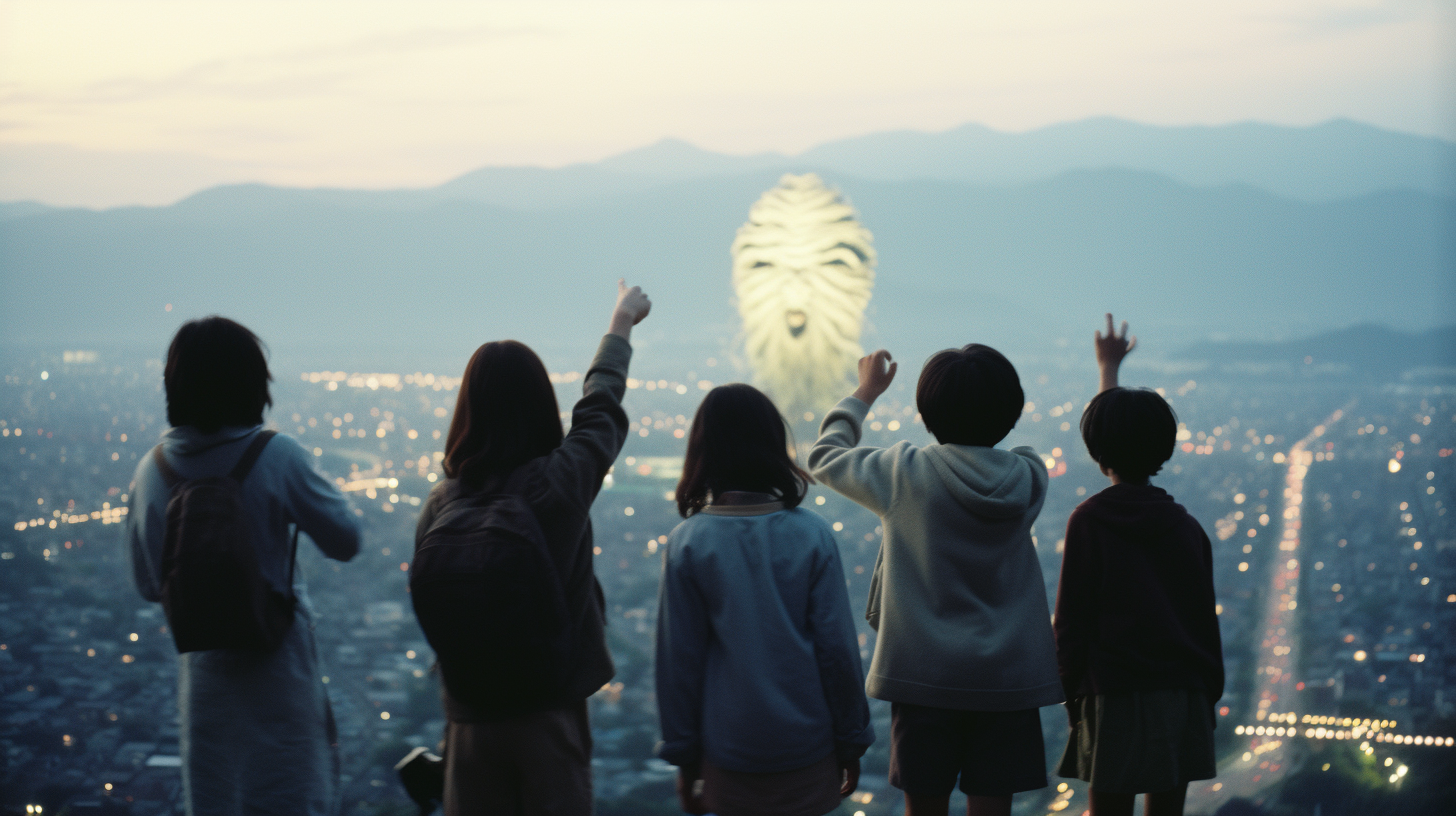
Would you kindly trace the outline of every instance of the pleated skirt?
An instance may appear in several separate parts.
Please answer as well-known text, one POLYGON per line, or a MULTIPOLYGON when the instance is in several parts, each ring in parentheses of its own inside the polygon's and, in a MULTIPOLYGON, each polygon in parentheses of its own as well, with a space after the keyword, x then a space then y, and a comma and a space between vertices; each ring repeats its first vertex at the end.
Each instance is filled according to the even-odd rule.
POLYGON ((1085 696, 1069 703, 1080 720, 1073 728, 1058 769, 1059 776, 1087 781, 1095 790, 1117 793, 1169 792, 1192 781, 1213 778, 1216 774, 1213 737, 1213 714, 1205 693, 1195 690, 1171 689, 1085 696))

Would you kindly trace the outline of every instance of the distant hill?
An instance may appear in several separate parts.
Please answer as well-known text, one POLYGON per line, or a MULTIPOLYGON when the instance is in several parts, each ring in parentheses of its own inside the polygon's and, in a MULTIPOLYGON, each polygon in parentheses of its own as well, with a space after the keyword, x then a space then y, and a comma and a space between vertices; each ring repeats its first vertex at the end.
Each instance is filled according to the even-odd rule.
POLYGON ((1348 120, 1337 120, 1310 127, 1288 127, 1253 122, 1218 126, 1157 127, 1111 118, 1096 118, 1012 134, 970 124, 939 134, 887 133, 840 141, 814 148, 798 157, 801 162, 868 177, 891 179, 924 178, 1010 184, 1051 177, 1070 170, 1116 168, 1151 171, 1193 186, 1250 185, 1279 195, 1311 201, 1341 199, 1389 189, 1415 190, 1446 197, 1456 195, 1456 143, 1395 132, 1348 120))
MULTIPOLYGON (((833 141, 792 156, 770 153, 742 157, 715 153, 672 138, 599 161, 560 168, 485 167, 435 187, 385 191, 315 190, 311 193, 352 206, 390 208, 419 207, 446 200, 470 200, 518 209, 539 209, 585 204, 681 181, 755 173, 818 170, 830 175, 887 181, 928 180, 963 182, 985 186, 1012 186, 1047 180, 1070 171, 1116 169, 1151 172, 1194 187, 1252 186, 1280 196, 1309 201, 1339 200, 1389 190, 1404 190, 1456 198, 1456 142, 1390 131, 1345 119, 1299 128, 1251 122, 1216 126, 1154 126, 1110 118, 1095 118, 1011 134, 971 123, 942 132, 886 132, 833 141)), ((83 201, 86 189, 104 191, 111 201, 125 189, 146 189, 148 201, 175 201, 214 182, 231 182, 257 173, 246 165, 208 160, 189 154, 103 153, 47 146, 0 145, 0 200, 83 201)))
POLYGON ((55 208, 31 201, 0 203, 0 220, 37 214, 50 211, 55 208))
POLYGON ((1305 370, 1344 370, 1350 373, 1385 377, 1418 370, 1440 370, 1448 378, 1456 375, 1456 324, 1421 332, 1403 332, 1372 324, 1354 326, 1299 339, 1276 342, 1234 341, 1204 341, 1193 344, 1174 355, 1178 359, 1202 362, 1246 372, 1252 366, 1261 366, 1275 374, 1305 370))
MULTIPOLYGON (((814 168, 830 174, 880 180, 935 180, 1009 186, 1044 180, 1075 170, 1123 169, 1153 172, 1192 186, 1215 187, 1243 183, 1281 196, 1313 201, 1342 199, 1387 190, 1413 190, 1446 197, 1456 196, 1456 144, 1439 139, 1392 132, 1346 119, 1309 127, 1288 127, 1253 122, 1218 126, 1157 127, 1111 118, 1096 118, 1011 134, 971 123, 940 133, 903 131, 868 135, 826 143, 792 157, 771 153, 740 157, 712 153, 673 138, 589 165, 567 168, 604 185, 618 183, 620 193, 650 177, 678 180, 777 169, 814 168)), ((484 178, 505 182, 507 170, 484 170, 461 179, 484 178)), ((477 199, 511 205, 489 194, 477 199)), ((453 192, 463 192, 467 186, 452 181, 453 192)), ((469 185, 478 195, 482 186, 469 185)))
MULTIPOLYGON (((638 334, 639 345, 664 355, 729 345, 738 327, 729 280, 728 246, 753 200, 778 180, 779 167, 644 183, 644 177, 595 168, 527 171, 470 177, 451 184, 475 184, 480 197, 538 194, 527 208, 434 191, 292 190, 250 184, 211 189, 169 207, 34 211, 0 220, 0 343, 140 344, 160 350, 180 319, 220 310, 247 322, 278 348, 312 344, 361 352, 462 353, 484 339, 511 336, 548 348, 587 348, 601 328, 612 282, 621 275, 650 287, 658 309, 638 334)), ((1195 187, 1149 172, 1112 169, 1075 171, 1020 185, 983 185, 961 181, 872 179, 820 170, 854 202, 874 237, 881 260, 865 343, 887 345, 911 359, 936 348, 980 338, 1023 348, 1087 334, 1105 309, 1134 320, 1140 334, 1169 348, 1215 334, 1248 338, 1291 337, 1366 321, 1421 330, 1449 322, 1456 300, 1456 200, 1413 190, 1392 190, 1324 203, 1295 200, 1248 186, 1195 187)))

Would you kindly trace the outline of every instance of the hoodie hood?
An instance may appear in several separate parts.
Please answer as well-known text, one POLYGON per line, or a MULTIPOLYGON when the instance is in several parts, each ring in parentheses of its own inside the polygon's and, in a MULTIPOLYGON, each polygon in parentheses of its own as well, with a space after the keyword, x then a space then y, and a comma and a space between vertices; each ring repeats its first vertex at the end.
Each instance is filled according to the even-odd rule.
POLYGON ((241 427, 237 426, 224 427, 214 433, 203 433, 193 426, 176 426, 168 429, 161 437, 161 443, 166 453, 178 456, 189 456, 199 454, 250 436, 260 430, 262 426, 241 427))
POLYGON ((1105 526, 1125 540, 1161 540, 1173 530, 1186 522, 1189 517, 1188 512, 1163 489, 1147 484, 1120 483, 1110 486, 1084 502, 1083 507, 1095 516, 1097 523, 1105 526))
POLYGON ((983 518, 996 519, 1019 517, 1039 509, 1045 497, 1048 478, 1047 471, 1040 457, 1030 447, 1019 447, 1009 451, 987 447, 947 444, 933 444, 922 449, 956 502, 968 511, 983 518))

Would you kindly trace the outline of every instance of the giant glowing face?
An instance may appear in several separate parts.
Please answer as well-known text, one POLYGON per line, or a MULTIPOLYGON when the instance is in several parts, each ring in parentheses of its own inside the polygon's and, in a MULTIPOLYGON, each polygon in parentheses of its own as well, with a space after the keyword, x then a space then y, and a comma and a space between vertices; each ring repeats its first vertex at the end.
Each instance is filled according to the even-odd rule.
POLYGON ((871 235, 856 219, 856 213, 837 191, 827 188, 817 174, 786 175, 753 205, 733 244, 733 281, 744 328, 745 352, 759 383, 790 417, 807 410, 821 411, 843 396, 861 351, 859 341, 864 312, 873 288, 875 256, 871 235))

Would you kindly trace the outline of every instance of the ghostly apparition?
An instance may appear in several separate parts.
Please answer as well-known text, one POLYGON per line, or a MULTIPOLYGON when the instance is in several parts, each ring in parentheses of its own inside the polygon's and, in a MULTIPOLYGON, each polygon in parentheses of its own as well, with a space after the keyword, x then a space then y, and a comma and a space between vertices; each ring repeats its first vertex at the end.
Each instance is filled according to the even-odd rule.
POLYGON ((845 394, 858 358, 863 355, 859 342, 865 308, 870 300, 876 259, 871 234, 857 220, 855 211, 837 191, 826 187, 817 174, 785 175, 750 208, 749 219, 738 231, 733 246, 733 280, 743 324, 744 350, 760 387, 769 392, 788 417, 796 420, 803 411, 823 412, 845 394))

